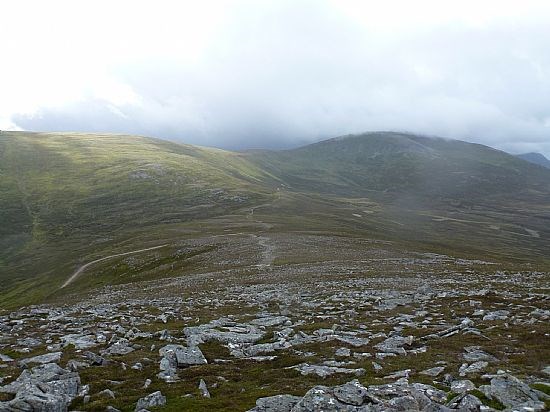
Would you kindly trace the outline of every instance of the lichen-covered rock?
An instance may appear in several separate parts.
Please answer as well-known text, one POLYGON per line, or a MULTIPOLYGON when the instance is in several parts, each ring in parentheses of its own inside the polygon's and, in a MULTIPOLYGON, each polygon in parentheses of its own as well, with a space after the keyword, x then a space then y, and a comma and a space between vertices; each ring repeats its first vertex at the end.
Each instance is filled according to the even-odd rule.
POLYGON ((497 400, 505 406, 509 408, 516 408, 527 407, 534 411, 544 410, 544 403, 539 400, 536 392, 525 383, 513 376, 508 374, 504 374, 500 375, 497 375, 492 378, 489 385, 484 385, 479 388, 488 398, 497 400))
POLYGON ((5 411, 38 411, 57 412, 66 411, 70 402, 79 395, 80 383, 80 378, 78 373, 66 370, 53 363, 49 363, 32 368, 32 370, 24 370, 18 378, 13 382, 0 388, 0 392, 15 394, 15 398, 7 402, 0 402, 0 410, 5 411))
POLYGON ((208 363, 202 352, 198 346, 188 347, 181 345, 175 345, 171 344, 165 346, 159 350, 159 354, 164 357, 167 352, 171 351, 175 354, 177 362, 177 366, 182 368, 194 365, 200 365, 208 363))
POLYGON ((293 407, 302 399, 301 397, 289 395, 276 395, 270 397, 260 398, 256 400, 256 406, 247 412, 291 412, 293 407))
POLYGON ((135 411, 140 411, 148 408, 160 406, 164 406, 166 403, 166 398, 159 390, 150 394, 143 398, 139 399, 136 406, 135 411))

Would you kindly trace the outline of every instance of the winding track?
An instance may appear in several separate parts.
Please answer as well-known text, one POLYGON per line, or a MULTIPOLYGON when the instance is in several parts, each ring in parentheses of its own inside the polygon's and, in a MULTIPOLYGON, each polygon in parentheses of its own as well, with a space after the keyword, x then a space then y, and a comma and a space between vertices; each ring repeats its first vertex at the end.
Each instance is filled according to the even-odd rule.
POLYGON ((64 288, 70 284, 85 270, 90 266, 94 264, 114 257, 118 257, 153 250, 161 248, 168 246, 168 243, 163 245, 142 249, 136 250, 128 252, 107 256, 87 263, 79 267, 65 282, 60 288, 64 288))

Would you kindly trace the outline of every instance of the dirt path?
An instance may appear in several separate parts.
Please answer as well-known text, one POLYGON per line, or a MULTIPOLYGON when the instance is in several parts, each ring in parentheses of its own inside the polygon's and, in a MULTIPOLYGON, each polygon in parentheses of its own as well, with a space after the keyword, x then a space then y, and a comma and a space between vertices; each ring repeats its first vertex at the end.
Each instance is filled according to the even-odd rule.
POLYGON ((64 288, 70 284, 81 274, 90 266, 94 264, 111 258, 129 255, 143 252, 162 248, 168 246, 168 243, 163 245, 157 246, 128 252, 107 256, 87 263, 79 267, 65 282, 60 288, 64 288))
POLYGON ((263 236, 256 236, 259 245, 263 247, 262 257, 261 261, 259 265, 264 266, 270 266, 274 260, 275 256, 274 252, 275 248, 272 241, 269 237, 263 236))

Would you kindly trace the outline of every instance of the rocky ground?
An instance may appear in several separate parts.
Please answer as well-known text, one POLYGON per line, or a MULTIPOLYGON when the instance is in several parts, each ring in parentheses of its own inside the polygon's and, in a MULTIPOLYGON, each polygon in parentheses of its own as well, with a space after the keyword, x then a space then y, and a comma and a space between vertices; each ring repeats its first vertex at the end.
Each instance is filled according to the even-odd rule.
POLYGON ((536 411, 550 408, 550 313, 549 274, 524 266, 509 267, 495 262, 452 258, 448 256, 399 251, 388 244, 363 240, 343 240, 328 236, 262 236, 260 240, 243 235, 254 256, 230 257, 247 261, 247 265, 164 279, 102 288, 55 304, 23 308, 0 316, 0 407, 1 411, 132 410, 322 411, 406 411, 485 410, 536 411))

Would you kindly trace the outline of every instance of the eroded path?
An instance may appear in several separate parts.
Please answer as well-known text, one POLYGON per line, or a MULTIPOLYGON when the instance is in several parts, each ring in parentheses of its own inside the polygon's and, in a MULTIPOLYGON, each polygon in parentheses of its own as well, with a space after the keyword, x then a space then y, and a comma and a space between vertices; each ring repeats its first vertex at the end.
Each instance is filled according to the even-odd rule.
POLYGON ((123 253, 111 255, 101 258, 95 260, 87 263, 79 267, 65 282, 60 288, 64 288, 71 284, 74 280, 78 278, 86 269, 92 265, 97 263, 111 258, 124 256, 143 252, 163 248, 169 245, 165 244, 163 245, 157 246, 123 253))

